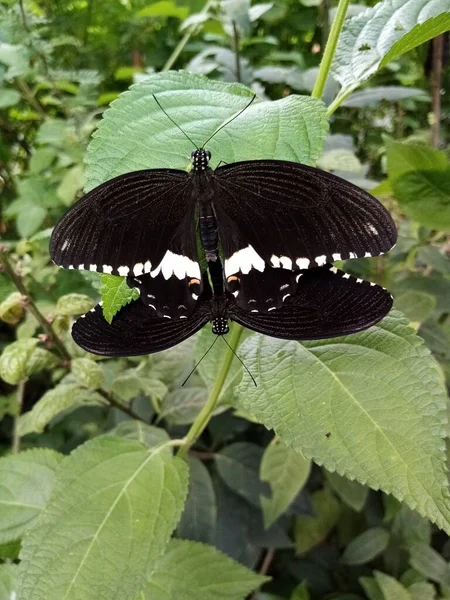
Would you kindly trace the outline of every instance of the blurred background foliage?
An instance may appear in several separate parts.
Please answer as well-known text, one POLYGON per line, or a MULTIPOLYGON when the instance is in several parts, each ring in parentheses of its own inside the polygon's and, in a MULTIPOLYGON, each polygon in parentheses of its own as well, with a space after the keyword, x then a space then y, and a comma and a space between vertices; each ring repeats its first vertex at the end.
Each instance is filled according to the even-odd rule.
MULTIPOLYGON (((225 81, 241 81, 263 98, 276 99, 294 93, 311 93, 334 9, 332 0, 275 0, 265 3, 218 0, 124 0, 106 3, 99 0, 0 1, 0 173, 2 180, 0 233, 9 264, 18 273, 15 284, 7 268, 0 273, 0 351, 20 340, 23 345, 16 380, 0 381, 0 453, 43 445, 67 453, 82 442, 111 429, 132 437, 133 413, 154 426, 163 426, 171 436, 182 436, 205 401, 207 390, 201 369, 191 379, 189 386, 180 391, 179 384, 192 365, 191 341, 157 357, 94 361, 74 346, 68 333, 73 317, 89 309, 100 294, 98 275, 57 269, 49 260, 48 245, 52 225, 83 192, 83 158, 89 139, 108 104, 131 85, 148 74, 173 67, 225 81), (52 345, 41 319, 48 319, 73 356, 72 367, 44 348, 52 345), (116 406, 126 403, 128 414, 116 406), (36 348, 37 335, 45 344, 36 348), (56 382, 60 391, 52 396, 56 382)), ((260 503, 268 484, 263 482, 273 435, 246 415, 222 409, 213 419, 199 447, 191 453, 192 495, 179 529, 181 537, 211 543, 245 565, 269 573, 274 579, 255 596, 259 600, 324 598, 381 600, 450 598, 450 545, 446 535, 393 499, 299 459, 293 467, 298 478, 288 502, 269 529, 264 528, 276 510, 260 503), (193 527, 195 500, 202 505, 203 519, 193 527)), ((439 363, 443 381, 450 378, 450 237, 450 167, 448 151, 450 119, 449 37, 441 36, 440 43, 430 42, 391 62, 367 84, 350 96, 332 117, 330 136, 318 165, 377 193, 393 213, 401 231, 398 246, 386 257, 349 263, 354 273, 379 282, 393 291, 397 307, 407 315, 439 363), (423 175, 424 168, 434 173, 431 179, 423 175)), ((0 546, 2 561, 15 560, 19 546, 12 540, 0 546)), ((325 90, 325 103, 331 102, 339 86, 330 79, 325 90)), ((357 14, 377 2, 353 2, 349 14, 357 14)))

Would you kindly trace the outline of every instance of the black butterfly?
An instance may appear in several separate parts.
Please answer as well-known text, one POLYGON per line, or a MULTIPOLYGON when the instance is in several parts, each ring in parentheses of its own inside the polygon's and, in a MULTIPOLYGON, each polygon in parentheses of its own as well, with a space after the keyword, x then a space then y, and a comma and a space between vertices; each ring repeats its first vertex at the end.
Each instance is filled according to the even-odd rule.
POLYGON ((140 298, 121 309, 110 325, 104 318, 100 305, 76 321, 71 332, 76 343, 91 353, 109 356, 130 356, 147 354, 164 350, 185 340, 203 327, 208 321, 212 321, 213 334, 222 335, 228 333, 228 321, 232 320, 254 331, 278 338, 292 340, 329 338, 357 332, 376 323, 388 313, 392 305, 392 296, 380 286, 353 277, 329 265, 301 271, 297 273, 268 266, 264 272, 254 271, 242 277, 248 280, 242 289, 260 289, 273 296, 275 290, 282 290, 284 296, 282 306, 273 307, 274 298, 270 296, 270 302, 252 303, 248 297, 243 304, 255 307, 250 310, 239 307, 237 298, 227 290, 219 291, 221 266, 217 264, 213 269, 213 292, 206 274, 203 275, 202 290, 191 314, 178 319, 162 318, 151 305, 152 278, 148 274, 130 282, 139 285, 140 298))
MULTIPOLYGON (((210 152, 200 147, 192 153, 192 170, 155 169, 132 172, 117 177, 93 189, 74 205, 56 225, 51 240, 50 253, 55 263, 67 268, 82 269, 138 278, 148 273, 146 291, 159 315, 177 318, 190 316, 197 304, 197 299, 205 289, 200 268, 196 236, 198 227, 205 258, 211 263, 216 260, 219 244, 224 262, 224 276, 227 290, 241 297, 239 304, 244 309, 244 297, 263 304, 268 296, 264 286, 249 290, 244 288, 248 279, 241 276, 253 272, 262 273, 275 267, 290 273, 320 266, 337 260, 380 255, 392 248, 397 236, 392 218, 378 200, 349 182, 321 170, 293 162, 274 160, 253 160, 224 165, 213 170, 209 168, 210 152)), ((273 306, 280 306, 284 290, 276 290, 273 306)))

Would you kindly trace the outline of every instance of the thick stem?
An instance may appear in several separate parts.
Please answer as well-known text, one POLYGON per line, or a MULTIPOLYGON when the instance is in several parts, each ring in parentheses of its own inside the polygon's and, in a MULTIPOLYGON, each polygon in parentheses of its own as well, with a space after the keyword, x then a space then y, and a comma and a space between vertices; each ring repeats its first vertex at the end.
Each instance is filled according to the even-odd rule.
POLYGON ((22 411, 24 397, 25 385, 25 381, 19 383, 17 388, 16 405, 17 411, 14 417, 12 438, 11 447, 11 453, 16 454, 19 452, 20 448, 19 422, 20 415, 22 411))
POLYGON ((21 276, 15 271, 8 258, 4 248, 0 248, 0 264, 2 265, 5 272, 11 279, 20 293, 25 297, 28 303, 28 308, 48 336, 49 339, 60 355, 64 360, 70 362, 71 360, 71 356, 64 344, 56 334, 51 324, 40 311, 34 301, 28 293, 21 276))
POLYGON ((231 366, 234 355, 233 351, 236 350, 243 330, 240 325, 234 323, 231 328, 229 343, 229 347, 226 348, 222 365, 217 375, 213 388, 207 401, 192 425, 185 438, 185 444, 178 449, 178 456, 184 457, 192 446, 194 445, 208 424, 217 405, 222 389, 231 366))
POLYGON ((336 14, 333 22, 320 66, 318 75, 312 92, 311 97, 320 99, 322 96, 330 70, 332 62, 343 25, 350 1, 351 0, 340 0, 338 5, 336 14))
POLYGON ((440 35, 432 40, 433 49, 432 60, 432 102, 434 119, 432 127, 432 141, 433 147, 440 148, 441 109, 441 98, 442 76, 444 45, 444 35, 440 35))

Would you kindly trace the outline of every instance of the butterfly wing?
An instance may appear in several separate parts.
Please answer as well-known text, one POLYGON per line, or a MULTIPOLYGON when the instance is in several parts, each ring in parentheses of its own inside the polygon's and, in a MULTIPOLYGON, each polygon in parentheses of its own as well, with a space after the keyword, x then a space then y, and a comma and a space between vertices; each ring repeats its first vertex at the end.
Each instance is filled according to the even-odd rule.
POLYGON ((286 299, 282 307, 272 311, 255 313, 244 310, 237 305, 231 308, 230 313, 233 320, 250 329, 276 338, 298 340, 324 339, 358 332, 372 326, 384 317, 392 307, 392 297, 385 289, 377 285, 353 277, 328 265, 306 271, 297 275, 298 285, 296 293, 286 299))
POLYGON ((138 171, 119 176, 95 188, 78 201, 60 220, 53 231, 50 246, 50 253, 54 262, 63 267, 89 270, 124 276, 135 275, 152 272, 155 276, 161 273, 166 280, 173 275, 180 279, 187 277, 201 277, 197 258, 195 228, 195 202, 192 198, 192 178, 184 171, 166 169, 138 171))
POLYGON ((215 187, 214 206, 216 212, 220 239, 224 252, 226 277, 238 272, 247 273, 253 268, 262 272, 267 264, 290 269, 304 269, 343 259, 379 255, 391 249, 396 242, 397 232, 391 216, 378 200, 356 186, 340 178, 321 170, 296 163, 283 161, 249 161, 225 165, 215 170, 213 179, 215 187))
POLYGON ((193 314, 188 319, 168 319, 159 317, 154 311, 138 299, 121 309, 110 324, 104 319, 101 306, 97 305, 94 309, 78 319, 73 326, 72 335, 75 342, 82 348, 91 353, 100 355, 122 357, 144 355, 164 350, 184 341, 204 326, 210 317, 209 301, 200 302, 193 314))

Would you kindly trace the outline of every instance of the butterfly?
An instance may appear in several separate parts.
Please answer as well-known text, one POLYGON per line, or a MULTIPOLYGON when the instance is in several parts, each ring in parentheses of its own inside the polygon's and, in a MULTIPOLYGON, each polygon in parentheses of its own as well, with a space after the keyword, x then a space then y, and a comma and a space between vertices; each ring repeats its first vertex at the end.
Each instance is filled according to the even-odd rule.
POLYGON ((330 264, 297 272, 267 266, 264 272, 255 271, 241 277, 250 279, 244 289, 255 289, 260 286, 274 296, 274 291, 283 286, 284 299, 281 306, 273 308, 274 297, 270 298, 270 302, 250 303, 251 310, 239 306, 236 296, 221 286, 221 267, 219 259, 213 267, 212 287, 206 271, 202 278, 202 289, 191 315, 173 319, 160 316, 151 304, 154 300, 148 292, 153 289, 151 274, 140 276, 140 283, 134 278, 129 279, 129 285, 139 285, 140 297, 121 309, 110 325, 104 318, 100 304, 75 322, 72 329, 72 335, 76 343, 88 352, 109 356, 132 356, 149 354, 167 349, 187 339, 208 323, 212 321, 212 332, 220 336, 228 333, 230 320, 256 332, 287 340, 307 340, 336 337, 358 332, 371 326, 384 317, 392 306, 392 297, 384 288, 352 276, 337 269, 330 264))
MULTIPOLYGON (((71 269, 82 269, 135 278, 146 276, 146 293, 159 316, 175 319, 189 318, 197 307, 198 299, 206 291, 200 265, 203 254, 210 265, 217 260, 219 247, 224 266, 223 273, 226 290, 236 297, 239 307, 252 312, 252 303, 263 304, 270 296, 265 286, 243 276, 251 273, 262 274, 277 269, 284 271, 285 285, 292 272, 301 272, 340 260, 381 255, 394 246, 397 234, 392 218, 380 202, 368 193, 345 180, 316 168, 293 162, 277 160, 251 160, 222 165, 213 170, 209 167, 211 153, 202 146, 191 153, 192 168, 190 172, 172 169, 147 169, 123 174, 91 190, 72 207, 55 226, 50 242, 50 254, 55 264, 71 269), (197 230, 201 241, 200 250, 197 244, 197 230)), ((284 289, 275 289, 272 307, 281 307, 284 289)))

